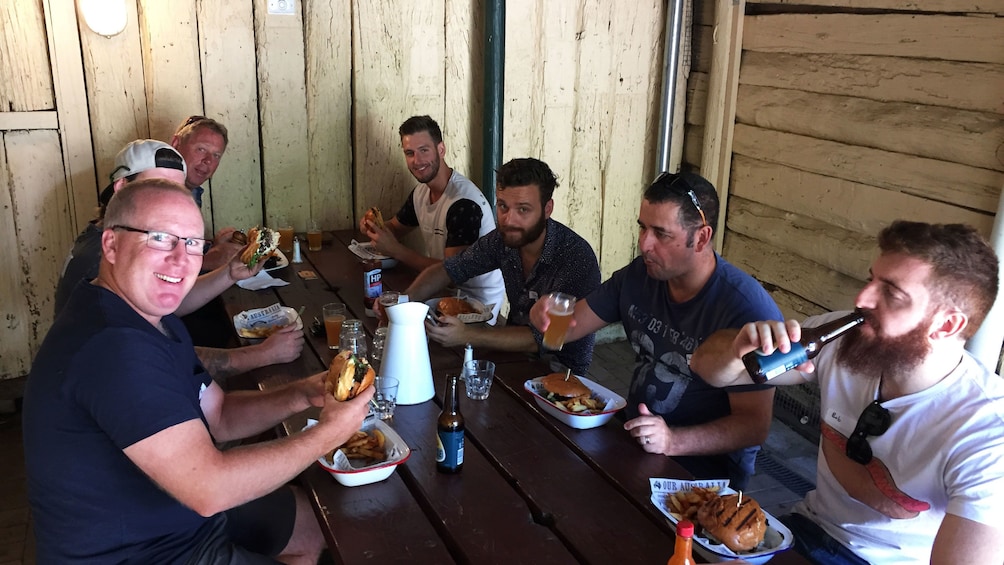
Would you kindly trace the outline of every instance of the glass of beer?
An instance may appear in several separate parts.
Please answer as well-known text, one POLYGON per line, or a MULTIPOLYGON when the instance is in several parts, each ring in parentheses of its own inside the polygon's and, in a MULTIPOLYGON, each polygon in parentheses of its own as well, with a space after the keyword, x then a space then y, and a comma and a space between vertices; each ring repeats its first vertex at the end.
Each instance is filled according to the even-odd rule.
POLYGON ((322 247, 322 232, 318 221, 312 220, 309 224, 307 233, 308 249, 310 251, 320 251, 322 247))
POLYGON ((277 230, 279 234, 279 249, 284 253, 291 253, 293 249, 293 243, 294 229, 291 223, 289 223, 285 217, 281 217, 278 222, 278 226, 277 230))
POLYGON ((342 324, 346 318, 346 308, 344 303, 330 303, 323 305, 322 310, 323 318, 327 339, 329 349, 335 350, 339 349, 339 343, 342 324))
POLYGON ((544 334, 542 344, 547 350, 560 351, 564 345, 565 335, 573 314, 576 301, 576 297, 563 293, 551 293, 546 297, 547 303, 547 315, 550 321, 547 329, 544 334))

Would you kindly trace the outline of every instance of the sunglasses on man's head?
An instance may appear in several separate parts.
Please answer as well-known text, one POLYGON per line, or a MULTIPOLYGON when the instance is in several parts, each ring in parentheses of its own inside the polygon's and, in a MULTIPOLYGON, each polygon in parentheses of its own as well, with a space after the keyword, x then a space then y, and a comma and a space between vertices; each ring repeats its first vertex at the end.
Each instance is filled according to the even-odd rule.
POLYGON ((204 120, 208 119, 207 117, 199 115, 193 115, 188 118, 184 123, 182 127, 185 127, 204 120))
MULTIPOLYGON (((682 186, 678 186, 683 177, 678 176, 668 184, 667 188, 682 194, 688 195, 697 211, 698 211, 702 220, 702 227, 708 225, 705 214, 693 189, 688 186, 684 183, 682 186)), ((668 177, 675 174, 668 171, 663 171, 655 180, 652 184, 656 184, 668 177)))
POLYGON ((876 400, 869 404, 860 415, 853 433, 846 442, 845 454, 851 459, 863 465, 867 465, 873 459, 873 453, 867 437, 872 436, 880 436, 887 431, 891 423, 891 413, 876 400))

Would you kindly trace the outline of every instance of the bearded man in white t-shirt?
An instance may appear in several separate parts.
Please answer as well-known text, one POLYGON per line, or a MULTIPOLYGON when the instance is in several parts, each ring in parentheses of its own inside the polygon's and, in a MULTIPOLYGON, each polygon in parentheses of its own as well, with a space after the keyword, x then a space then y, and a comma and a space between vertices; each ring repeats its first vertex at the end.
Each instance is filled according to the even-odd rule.
MULTIPOLYGON (((878 235, 880 253, 871 266, 869 280, 854 301, 866 321, 821 350, 818 356, 768 381, 773 384, 819 383, 821 399, 821 433, 816 487, 791 514, 779 518, 793 531, 796 549, 815 563, 877 563, 994 564, 1004 563, 1004 527, 1000 521, 1004 492, 1004 383, 963 348, 982 323, 998 294, 998 258, 974 227, 896 221, 878 235)), ((715 333, 695 351, 690 368, 717 387, 751 381, 739 358, 753 350, 788 352, 801 337, 803 324, 790 320, 749 323, 741 329, 715 333)), ((804 327, 814 327, 840 315, 828 314, 805 320, 804 327)))
MULTIPOLYGON (((399 261, 419 271, 460 253, 480 238, 496 229, 492 205, 474 183, 445 163, 445 146, 439 125, 430 116, 412 116, 400 126, 399 133, 408 168, 418 182, 399 211, 381 228, 365 218, 360 220, 359 229, 372 240, 376 251, 399 261), (423 252, 416 251, 401 243, 399 239, 419 227, 425 243, 423 252)), ((494 325, 505 294, 504 281, 500 270, 496 270, 473 278, 458 286, 462 293, 486 304, 493 304, 493 315, 489 323, 494 325)))

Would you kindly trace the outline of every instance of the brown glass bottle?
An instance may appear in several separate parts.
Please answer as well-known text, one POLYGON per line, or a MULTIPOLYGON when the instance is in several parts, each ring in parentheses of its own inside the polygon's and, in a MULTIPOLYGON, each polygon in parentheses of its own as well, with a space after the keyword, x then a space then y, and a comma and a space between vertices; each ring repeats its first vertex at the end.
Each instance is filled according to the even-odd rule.
POLYGON ((742 358, 745 367, 754 383, 761 384, 815 357, 823 346, 864 322, 864 316, 860 310, 856 310, 849 314, 813 328, 803 328, 800 341, 796 343, 792 343, 790 351, 786 353, 776 350, 770 354, 764 354, 758 349, 746 354, 742 358))
POLYGON ((362 260, 363 270, 363 287, 364 311, 367 316, 371 317, 375 317, 375 313, 373 309, 374 303, 379 297, 382 292, 382 262, 378 259, 362 260))
POLYGON ((437 471, 444 473, 458 473, 462 470, 464 458, 465 430, 464 419, 459 406, 458 387, 458 375, 451 374, 446 377, 446 392, 444 398, 443 409, 437 421, 437 453, 436 457, 437 471))

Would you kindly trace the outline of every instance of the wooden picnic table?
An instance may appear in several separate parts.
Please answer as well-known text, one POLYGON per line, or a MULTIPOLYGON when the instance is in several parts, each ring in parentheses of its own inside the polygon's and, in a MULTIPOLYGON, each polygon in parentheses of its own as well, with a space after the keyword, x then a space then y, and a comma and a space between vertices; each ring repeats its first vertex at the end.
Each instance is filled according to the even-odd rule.
MULTIPOLYGON (((488 400, 474 401, 461 394, 461 407, 466 423, 465 463, 461 474, 446 475, 436 472, 436 420, 440 412, 446 374, 460 372, 463 351, 459 348, 445 348, 430 342, 430 357, 437 394, 430 402, 398 407, 389 423, 413 451, 387 480, 358 487, 341 486, 319 465, 310 466, 299 478, 311 499, 336 563, 664 563, 674 550, 674 529, 650 500, 649 477, 692 478, 673 458, 644 453, 615 418, 599 428, 576 431, 541 411, 524 388, 524 381, 550 372, 547 364, 522 354, 477 351, 477 357, 497 361, 495 382, 488 400)), ((273 273, 291 284, 253 292, 234 287, 222 296, 229 317, 245 309, 264 307, 279 302, 298 310, 303 305, 307 345, 299 360, 254 371, 245 377, 264 390, 324 370, 332 356, 324 336, 307 331, 325 303, 336 301, 346 303, 349 317, 359 318, 372 336, 378 321, 363 314, 362 266, 346 246, 356 234, 348 230, 332 233, 320 252, 302 251, 304 261, 273 273), (317 279, 301 278, 301 271, 313 271, 317 279)), ((383 272, 384 288, 404 291, 416 273, 400 264, 383 272)), ((316 410, 287 419, 276 432, 282 436, 297 433, 316 410)), ((806 563, 795 551, 778 554, 773 563, 806 563)))

